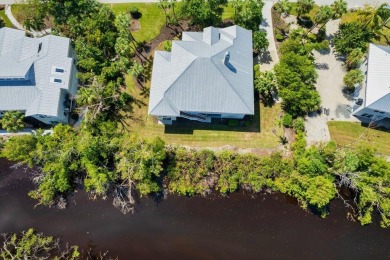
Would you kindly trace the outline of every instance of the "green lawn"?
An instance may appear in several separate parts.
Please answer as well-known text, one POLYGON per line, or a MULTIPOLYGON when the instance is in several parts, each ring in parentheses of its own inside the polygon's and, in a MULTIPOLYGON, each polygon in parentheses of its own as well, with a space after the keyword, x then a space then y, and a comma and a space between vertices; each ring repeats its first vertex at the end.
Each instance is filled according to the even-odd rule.
POLYGON ((336 141, 338 145, 348 145, 353 143, 352 147, 358 146, 361 144, 370 145, 375 148, 376 148, 378 152, 384 155, 390 155, 390 132, 383 131, 371 129, 361 126, 360 123, 349 122, 332 121, 328 123, 331 139, 336 141), (360 136, 359 141, 355 142, 360 136))
POLYGON ((281 112, 280 104, 270 108, 257 104, 260 108, 260 124, 257 115, 251 126, 233 126, 214 124, 204 124, 201 126, 188 126, 182 125, 166 126, 158 124, 154 121, 152 117, 148 117, 147 112, 147 107, 141 108, 143 111, 138 118, 140 121, 131 120, 129 129, 141 136, 149 138, 158 136, 164 140, 167 144, 176 144, 193 146, 198 147, 218 147, 228 145, 236 146, 242 148, 275 148, 279 143, 279 139, 271 132, 274 127, 279 135, 282 130, 277 124, 277 120, 281 112), (261 132, 258 131, 259 125, 260 125, 261 132))
POLYGON ((165 16, 163 10, 159 8, 157 4, 153 3, 130 3, 128 4, 110 4, 113 11, 117 14, 123 12, 128 13, 130 7, 134 6, 138 8, 142 16, 139 20, 141 24, 141 28, 139 31, 133 32, 135 39, 139 42, 149 42, 158 36, 162 27, 164 26, 165 22, 165 16))
POLYGON ((5 22, 5 26, 8 27, 12 28, 13 27, 12 24, 8 18, 5 13, 5 10, 0 10, 0 16, 3 20, 5 22))
POLYGON ((229 19, 233 18, 234 12, 234 10, 231 4, 228 4, 228 6, 224 8, 224 11, 222 15, 222 20, 229 19))

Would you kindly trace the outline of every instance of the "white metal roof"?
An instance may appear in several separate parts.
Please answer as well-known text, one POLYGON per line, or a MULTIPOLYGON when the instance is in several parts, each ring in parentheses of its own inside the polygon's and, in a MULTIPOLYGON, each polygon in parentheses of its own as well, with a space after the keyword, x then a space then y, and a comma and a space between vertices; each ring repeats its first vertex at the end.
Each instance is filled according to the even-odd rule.
MULTIPOLYGON (((366 98, 366 107, 370 106, 381 99, 385 96, 390 93, 390 47, 382 46, 380 45, 370 44, 369 48, 368 67, 367 77, 366 98)), ((388 104, 387 110, 390 110, 390 104, 388 104)), ((383 100, 380 102, 383 103, 383 100)))
POLYGON ((75 87, 75 68, 73 64, 73 59, 70 54, 70 39, 51 35, 40 38, 30 38, 26 37, 23 31, 3 27, 0 31, 0 110, 26 110, 26 116, 37 114, 56 116, 62 118, 65 116, 61 113, 63 105, 61 95, 64 96, 61 90, 65 90, 74 95, 78 87, 75 87), (63 73, 53 73, 53 68, 57 67, 63 69, 63 73), (60 79, 62 83, 56 83, 50 80, 52 77, 60 79))
POLYGON ((160 116, 180 116, 180 111, 189 112, 240 114, 254 114, 253 69, 252 44, 252 32, 238 26, 232 26, 222 29, 211 27, 205 28, 203 32, 183 32, 182 41, 173 41, 171 53, 162 51, 155 51, 149 106, 149 114, 160 116), (228 51, 230 54, 229 65, 224 65, 224 56, 228 51))

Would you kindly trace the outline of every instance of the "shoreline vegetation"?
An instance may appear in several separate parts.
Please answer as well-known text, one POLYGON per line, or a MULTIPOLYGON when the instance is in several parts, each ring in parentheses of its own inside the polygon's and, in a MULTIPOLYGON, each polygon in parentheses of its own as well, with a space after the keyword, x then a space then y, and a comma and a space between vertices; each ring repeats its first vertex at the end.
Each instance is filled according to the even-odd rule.
MULTIPOLYGON (((124 213, 134 212, 135 198, 144 196, 161 195, 168 192, 186 196, 206 196, 215 190, 224 195, 244 189, 255 193, 266 190, 278 191, 296 198, 302 208, 324 217, 329 214, 329 202, 339 197, 352 210, 354 218, 364 225, 371 223, 375 211, 381 214, 381 227, 390 227, 390 163, 376 155, 372 148, 365 146, 349 149, 332 142, 307 148, 301 116, 318 108, 320 100, 313 86, 317 76, 309 53, 314 48, 322 49, 324 41, 317 40, 305 45, 301 44, 305 35, 303 31, 297 31, 290 40, 285 40, 281 62, 276 69, 276 78, 284 84, 281 93, 285 100, 283 109, 288 112, 283 121, 295 130, 295 142, 291 144, 292 156, 286 157, 279 153, 261 157, 251 154, 239 154, 228 151, 217 153, 207 150, 197 151, 180 147, 167 146, 161 138, 141 138, 130 130, 128 123, 134 108, 146 105, 127 92, 125 78, 130 74, 139 80, 144 80, 144 64, 150 60, 142 55, 145 47, 137 41, 129 29, 131 25, 131 12, 136 15, 139 10, 116 14, 107 6, 92 0, 77 1, 67 0, 63 2, 48 0, 31 6, 26 22, 33 30, 39 30, 49 18, 53 25, 53 32, 70 38, 78 56, 78 77, 80 85, 76 101, 83 121, 77 129, 67 125, 55 125, 52 135, 45 135, 40 129, 33 135, 15 136, 0 144, 2 156, 22 166, 36 167, 30 174, 37 188, 29 192, 29 196, 35 199, 42 205, 65 208, 67 195, 72 194, 81 182, 92 198, 105 198, 110 194, 114 195, 113 205, 124 213), (306 99, 297 98, 298 94, 311 95, 306 99), (296 67, 289 58, 300 61, 296 67)), ((178 24, 178 16, 189 21, 195 27, 199 28, 221 24, 223 11, 227 4, 227 0, 218 0, 213 7, 202 5, 202 16, 190 2, 182 2, 179 12, 175 13, 175 1, 166 1, 164 6, 167 24, 178 24)), ((256 27, 261 21, 261 1, 241 1, 233 16, 234 23, 250 29, 256 27), (258 13, 248 12, 255 7, 258 13), (243 15, 255 15, 249 19, 243 15)), ((143 89, 147 96, 149 89, 143 89)))
POLYGON ((364 225, 371 223, 374 212, 381 213, 381 227, 389 227, 390 207, 389 191, 390 179, 390 163, 383 158, 375 155, 375 151, 367 146, 354 149, 339 147, 333 142, 316 147, 307 148, 303 133, 298 131, 296 140, 293 146, 293 155, 290 159, 276 152, 270 156, 258 156, 251 154, 239 154, 228 151, 217 153, 207 150, 197 151, 180 147, 166 146, 160 138, 145 140, 131 134, 120 135, 115 133, 108 138, 94 138, 87 133, 79 134, 69 126, 57 125, 52 135, 27 135, 10 138, 4 145, 2 154, 5 158, 29 165, 39 167, 33 174, 37 188, 28 194, 39 202, 39 204, 66 208, 66 196, 74 191, 77 184, 81 182, 93 198, 106 198, 109 193, 114 196, 113 205, 124 213, 133 212, 136 197, 163 194, 167 192, 185 196, 206 196, 214 191, 224 195, 243 189, 255 193, 268 190, 289 195, 297 199, 302 208, 325 218, 329 213, 328 205, 332 199, 340 198, 350 208, 355 219, 364 225))

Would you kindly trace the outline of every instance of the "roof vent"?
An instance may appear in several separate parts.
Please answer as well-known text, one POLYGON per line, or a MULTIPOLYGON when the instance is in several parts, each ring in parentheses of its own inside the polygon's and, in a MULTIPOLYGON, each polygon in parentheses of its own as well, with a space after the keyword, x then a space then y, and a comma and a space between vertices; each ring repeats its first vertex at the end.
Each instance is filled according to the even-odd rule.
POLYGON ((230 57, 230 53, 228 50, 225 54, 224 59, 224 64, 227 66, 229 63, 230 57))

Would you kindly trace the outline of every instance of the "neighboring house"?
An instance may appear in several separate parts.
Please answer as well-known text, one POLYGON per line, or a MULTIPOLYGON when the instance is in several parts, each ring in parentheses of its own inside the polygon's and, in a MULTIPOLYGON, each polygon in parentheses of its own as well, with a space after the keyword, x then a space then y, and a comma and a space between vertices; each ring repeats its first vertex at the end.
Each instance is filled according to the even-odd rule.
POLYGON ((390 120, 390 47, 378 45, 370 44, 369 49, 368 64, 368 68, 366 82, 366 96, 362 107, 353 113, 353 115, 363 122, 366 123, 374 122, 380 126, 382 122, 390 120))
POLYGON ((182 41, 172 41, 172 52, 160 51, 155 51, 149 105, 149 114, 155 116, 164 124, 170 124, 179 117, 204 122, 211 122, 211 118, 230 118, 241 119, 246 115, 254 115, 253 65, 252 44, 252 32, 236 25, 222 29, 211 27, 205 28, 203 32, 183 32, 182 41))
POLYGON ((0 31, 0 118, 5 111, 19 111, 25 114, 25 117, 30 117, 49 125, 60 123, 68 123, 69 114, 72 106, 71 97, 76 94, 78 84, 76 77, 75 56, 68 38, 51 35, 40 38, 32 38, 26 37, 24 31, 7 28, 2 28, 0 31))

